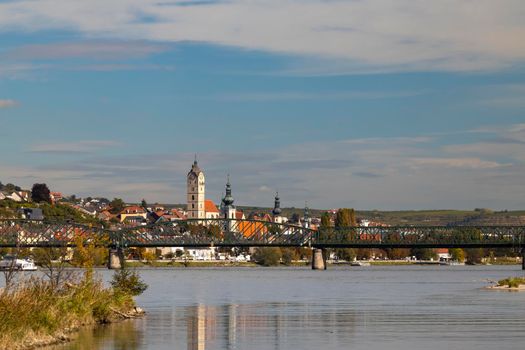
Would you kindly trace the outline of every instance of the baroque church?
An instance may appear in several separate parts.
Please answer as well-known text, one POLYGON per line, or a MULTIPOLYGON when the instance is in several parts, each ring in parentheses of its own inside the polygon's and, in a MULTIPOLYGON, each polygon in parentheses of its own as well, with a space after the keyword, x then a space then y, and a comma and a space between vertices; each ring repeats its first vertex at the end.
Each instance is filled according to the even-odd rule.
POLYGON ((234 219, 238 218, 237 212, 235 206, 233 205, 234 201, 232 194, 231 185, 229 179, 229 175, 226 187, 226 194, 221 203, 221 209, 219 210, 213 201, 205 198, 205 177, 204 173, 200 168, 196 158, 187 176, 187 211, 189 219, 206 219, 229 218, 234 219))
MULTIPOLYGON (((216 219, 220 218, 237 219, 244 219, 244 214, 235 208, 229 176, 226 184, 225 195, 221 202, 220 211, 213 201, 205 198, 205 177, 204 173, 199 166, 196 156, 194 162, 187 176, 187 217, 190 219, 216 219)), ((286 219, 281 216, 282 211, 280 207, 280 200, 278 192, 275 197, 274 207, 272 211, 272 217, 267 220, 282 224, 286 219)))

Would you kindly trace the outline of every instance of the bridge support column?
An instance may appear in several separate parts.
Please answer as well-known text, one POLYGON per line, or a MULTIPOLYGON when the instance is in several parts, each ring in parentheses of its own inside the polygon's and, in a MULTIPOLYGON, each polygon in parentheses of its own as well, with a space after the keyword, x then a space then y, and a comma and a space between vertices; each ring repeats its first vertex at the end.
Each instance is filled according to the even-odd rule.
POLYGON ((525 247, 523 247, 521 251, 522 263, 522 270, 524 270, 525 272, 525 247))
POLYGON ((120 248, 110 248, 109 250, 108 265, 108 269, 121 269, 123 265, 124 258, 122 249, 120 248))
POLYGON ((324 249, 317 249, 317 248, 313 250, 312 259, 312 269, 315 270, 326 270, 326 266, 325 255, 324 249))

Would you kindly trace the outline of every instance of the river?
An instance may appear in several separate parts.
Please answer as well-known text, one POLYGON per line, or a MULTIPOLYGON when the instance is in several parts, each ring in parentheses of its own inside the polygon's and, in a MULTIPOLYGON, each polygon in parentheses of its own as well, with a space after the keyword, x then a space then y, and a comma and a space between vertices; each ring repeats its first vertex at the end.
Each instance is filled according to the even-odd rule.
MULTIPOLYGON (((141 275, 150 287, 136 302, 148 312, 145 318, 96 328, 83 330, 76 342, 49 348, 53 350, 116 349, 199 349, 248 349, 252 350, 273 349, 327 350, 336 349, 368 350, 447 349, 525 349, 525 293, 483 290, 489 281, 524 274, 518 266, 373 266, 369 267, 331 267, 326 271, 313 271, 307 268, 218 268, 140 269, 141 275)), ((112 272, 105 270, 98 270, 105 280, 109 279, 112 272)))

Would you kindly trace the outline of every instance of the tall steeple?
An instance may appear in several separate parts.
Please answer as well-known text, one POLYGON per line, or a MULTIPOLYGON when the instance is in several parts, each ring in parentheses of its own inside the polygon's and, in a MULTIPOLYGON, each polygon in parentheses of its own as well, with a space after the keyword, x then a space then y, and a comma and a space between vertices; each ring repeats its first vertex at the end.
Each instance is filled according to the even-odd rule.
POLYGON ((273 216, 276 217, 280 216, 282 212, 282 210, 280 207, 280 199, 279 194, 277 191, 276 194, 274 203, 274 207, 272 211, 273 216))
POLYGON ((230 176, 228 175, 225 193, 226 191, 226 193, 222 201, 222 205, 221 205, 223 212, 223 214, 224 218, 235 219, 236 215, 236 209, 234 205, 233 206, 234 200, 234 199, 232 195, 232 191, 230 181, 230 176))
POLYGON ((306 203, 305 201, 304 215, 303 220, 303 227, 308 228, 310 227, 310 220, 309 216, 310 216, 308 205, 307 201, 306 203))

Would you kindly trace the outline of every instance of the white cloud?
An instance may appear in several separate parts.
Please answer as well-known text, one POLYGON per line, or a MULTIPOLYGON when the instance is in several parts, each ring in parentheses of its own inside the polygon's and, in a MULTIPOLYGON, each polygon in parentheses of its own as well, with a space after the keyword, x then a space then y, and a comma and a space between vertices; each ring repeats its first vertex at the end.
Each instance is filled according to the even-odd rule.
POLYGON ((63 143, 53 143, 41 144, 35 145, 30 148, 30 152, 39 153, 88 153, 107 148, 115 147, 121 145, 118 142, 110 140, 85 140, 83 141, 79 141, 63 143))
MULTIPOLYGON (((375 70, 453 70, 466 71, 504 68, 523 61, 525 57, 525 23, 523 19, 525 4, 522 0, 451 0, 433 1, 391 0, 361 1, 232 0, 225 2, 202 2, 197 6, 176 6, 178 2, 160 3, 156 0, 45 0, 37 1, 23 0, 0 4, 0 30, 37 30, 64 29, 77 31, 91 38, 115 38, 129 40, 147 40, 163 42, 194 41, 322 59, 331 59, 320 70, 352 71, 375 70)), ((319 69, 319 61, 305 62, 304 71, 319 69)))
POLYGON ((0 109, 2 108, 6 108, 13 107, 19 104, 14 100, 8 99, 0 99, 0 109))
MULTIPOLYGON (((482 145, 477 137, 470 143, 442 146, 444 140, 435 134, 431 137, 423 135, 411 137, 377 138, 358 139, 353 142, 337 141, 313 142, 267 150, 263 153, 236 153, 214 152, 199 154, 199 163, 206 173, 207 197, 217 202, 223 193, 227 174, 231 172, 234 197, 238 205, 272 205, 275 188, 279 190, 283 206, 303 206, 306 199, 313 208, 351 206, 362 209, 447 208, 464 208, 487 207, 506 209, 521 208, 525 206, 523 195, 525 164, 523 144, 518 141, 482 145)), ((67 193, 121 197, 129 201, 138 201, 144 197, 149 202, 180 203, 185 201, 185 178, 194 155, 182 153, 130 154, 126 156, 112 156, 104 152, 97 155, 86 153, 86 145, 60 144, 60 146, 47 146, 40 149, 54 152, 68 148, 78 151, 75 158, 57 158, 57 162, 48 161, 46 166, 28 166, 15 168, 4 162, 2 168, 3 180, 29 186, 35 182, 46 182, 55 189, 67 193)), ((500 127, 489 133, 492 127, 484 127, 486 135, 480 133, 480 137, 518 137, 523 131, 523 125, 500 127)), ((85 141, 89 149, 112 146, 111 142, 91 143, 85 141)))
POLYGON ((36 44, 17 47, 6 53, 4 57, 10 60, 43 60, 73 58, 88 58, 102 60, 128 58, 138 58, 161 52, 167 48, 164 45, 144 42, 114 41, 79 41, 77 42, 49 43, 47 44, 36 44))
POLYGON ((465 169, 486 169, 497 168, 506 165, 491 161, 486 161, 479 158, 414 158, 409 162, 415 167, 427 166, 438 167, 456 168, 465 169))

